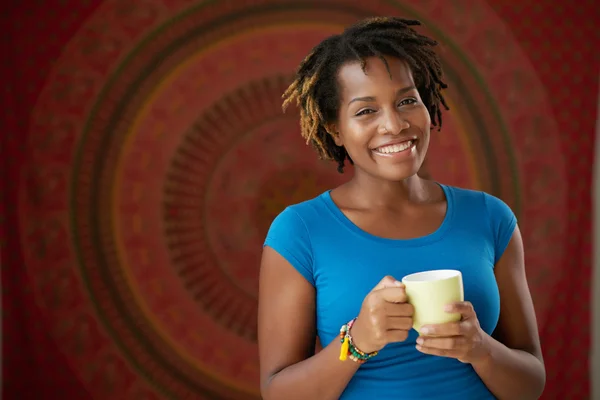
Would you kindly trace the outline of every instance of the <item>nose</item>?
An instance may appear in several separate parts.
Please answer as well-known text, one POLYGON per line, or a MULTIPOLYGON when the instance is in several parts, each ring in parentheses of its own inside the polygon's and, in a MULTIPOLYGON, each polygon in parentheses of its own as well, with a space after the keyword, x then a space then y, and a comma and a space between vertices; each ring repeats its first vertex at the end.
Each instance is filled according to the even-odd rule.
POLYGON ((383 123, 380 132, 395 135, 399 134, 410 126, 409 122, 406 119, 397 109, 388 111, 384 114, 383 123))

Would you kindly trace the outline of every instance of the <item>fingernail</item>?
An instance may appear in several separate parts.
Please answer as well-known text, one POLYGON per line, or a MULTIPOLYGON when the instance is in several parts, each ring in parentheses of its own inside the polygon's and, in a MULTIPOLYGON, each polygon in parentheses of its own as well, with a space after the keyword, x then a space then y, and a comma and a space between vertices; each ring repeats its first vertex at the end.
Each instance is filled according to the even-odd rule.
POLYGON ((424 341, 423 338, 419 337, 418 339, 417 337, 416 343, 419 343, 417 344, 422 345, 424 341))
POLYGON ((447 304, 449 305, 445 305, 444 310, 447 312, 449 312, 453 310, 454 308, 452 304, 447 304))
POLYGON ((399 281, 395 280, 397 281, 394 282, 396 286, 402 286, 403 284, 399 281))
POLYGON ((428 327, 422 327, 421 329, 421 333, 424 334, 429 334, 431 331, 432 330, 428 327))

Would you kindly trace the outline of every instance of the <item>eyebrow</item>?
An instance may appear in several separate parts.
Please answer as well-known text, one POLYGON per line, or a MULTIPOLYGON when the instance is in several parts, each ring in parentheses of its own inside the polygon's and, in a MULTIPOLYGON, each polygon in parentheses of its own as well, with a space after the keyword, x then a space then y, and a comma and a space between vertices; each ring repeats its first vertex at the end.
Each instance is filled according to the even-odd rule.
MULTIPOLYGON (((353 103, 354 102, 362 101, 363 102, 371 102, 376 100, 376 98, 372 96, 366 96, 364 97, 360 97, 354 98, 347 104, 349 105, 353 103)), ((416 88, 413 84, 412 86, 406 87, 398 90, 396 95, 400 95, 412 90, 415 90, 416 88)))

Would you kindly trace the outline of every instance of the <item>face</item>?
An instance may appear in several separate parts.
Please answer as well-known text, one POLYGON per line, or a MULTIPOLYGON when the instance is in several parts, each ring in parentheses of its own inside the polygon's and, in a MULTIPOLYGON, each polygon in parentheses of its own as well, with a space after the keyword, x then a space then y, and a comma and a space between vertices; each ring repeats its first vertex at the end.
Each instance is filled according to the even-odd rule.
POLYGON ((422 164, 428 148, 431 122, 429 114, 415 86, 411 71, 406 63, 398 59, 390 57, 386 57, 391 73, 391 77, 385 65, 379 58, 374 57, 367 59, 365 73, 358 62, 345 64, 338 73, 338 82, 340 86, 340 106, 337 124, 331 129, 338 133, 334 136, 337 146, 344 146, 354 162, 356 174, 364 174, 388 181, 401 181, 416 175, 422 164))

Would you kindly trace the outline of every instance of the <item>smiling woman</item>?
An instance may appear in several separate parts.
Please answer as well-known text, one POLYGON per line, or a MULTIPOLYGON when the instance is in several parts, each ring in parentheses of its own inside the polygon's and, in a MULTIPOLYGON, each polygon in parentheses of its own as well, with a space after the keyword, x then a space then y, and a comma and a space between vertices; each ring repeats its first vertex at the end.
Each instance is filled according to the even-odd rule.
POLYGON ((288 207, 273 221, 265 241, 260 276, 258 336, 261 368, 261 388, 264 399, 494 399, 538 399, 546 381, 534 310, 525 274, 523 246, 515 215, 504 202, 486 193, 452 187, 418 176, 429 147, 431 125, 441 127, 444 83, 440 60, 432 49, 437 43, 412 29, 419 22, 394 18, 376 18, 363 21, 320 43, 301 64, 294 82, 284 94, 284 107, 293 102, 300 107, 302 133, 323 158, 335 160, 341 173, 347 160, 355 166, 352 178, 346 183, 305 202, 288 207), (420 336, 412 328, 414 311, 399 280, 403 276, 434 269, 449 269, 461 271, 465 301, 445 305, 445 312, 460 314, 460 321, 420 326, 420 336), (313 351, 316 337, 325 348, 317 354, 313 351))
MULTIPOLYGON (((312 143, 323 158, 336 160, 338 164, 338 170, 342 172, 346 158, 352 163, 352 159, 341 145, 332 141, 338 133, 332 130, 333 125, 338 119, 338 112, 340 108, 340 87, 338 80, 345 71, 339 71, 342 65, 348 67, 345 73, 347 79, 357 78, 363 80, 366 73, 367 63, 365 56, 376 56, 386 67, 386 72, 392 77, 388 59, 383 54, 402 60, 410 70, 410 85, 402 88, 397 94, 401 95, 410 90, 417 89, 424 97, 424 104, 431 117, 431 122, 441 128, 442 117, 440 105, 448 108, 440 91, 448 86, 442 80, 442 72, 440 60, 430 47, 436 45, 436 41, 417 33, 408 27, 421 24, 417 21, 385 18, 373 18, 362 22, 348 28, 343 35, 332 36, 316 46, 300 65, 297 78, 284 94, 284 109, 293 102, 300 106, 302 128, 302 133, 306 140, 312 143), (360 72, 356 72, 357 63, 360 67, 360 72), (405 29, 397 29, 400 23, 405 29)), ((356 102, 372 102, 377 99, 371 94, 361 94, 350 98, 348 104, 356 102)), ((363 110, 360 114, 366 114, 370 110, 363 110)), ((365 89, 363 85, 356 86, 365 89)))

